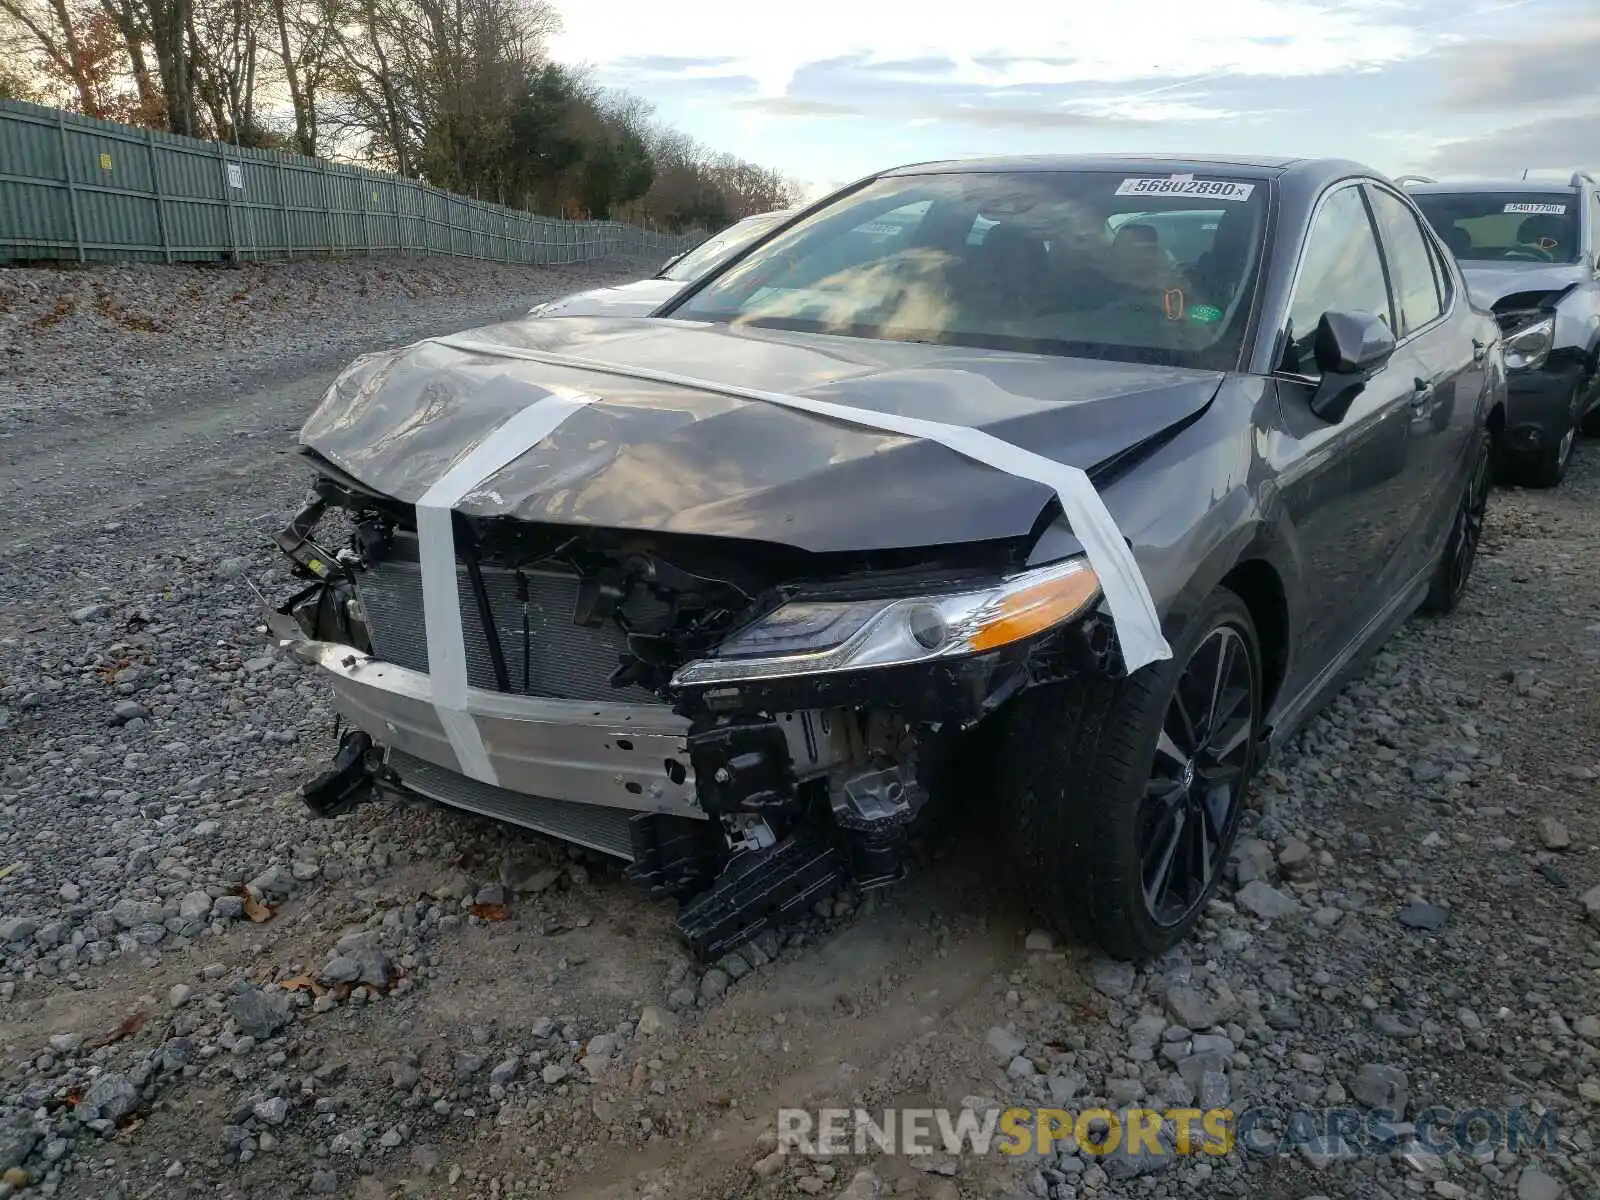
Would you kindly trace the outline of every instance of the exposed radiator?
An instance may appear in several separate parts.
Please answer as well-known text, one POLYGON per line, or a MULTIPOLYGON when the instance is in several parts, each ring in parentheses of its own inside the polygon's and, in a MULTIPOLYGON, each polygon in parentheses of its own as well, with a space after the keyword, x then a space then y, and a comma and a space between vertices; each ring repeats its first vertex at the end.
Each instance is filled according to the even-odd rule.
MULTIPOLYGON (((528 636, 525 642, 516 571, 485 565, 482 573, 512 692, 542 697, 637 704, 663 702, 651 692, 635 685, 615 688, 608 682, 628 648, 624 630, 612 619, 597 628, 573 624, 579 581, 576 575, 553 571, 524 571, 528 592, 528 636)), ((358 576, 357 591, 377 657, 400 666, 425 672, 429 669, 420 566, 403 555, 382 561, 358 576)), ((456 578, 470 686, 497 691, 493 662, 467 571, 458 564, 456 578)), ((634 597, 629 600, 630 609, 644 619, 666 608, 653 597, 634 597)))

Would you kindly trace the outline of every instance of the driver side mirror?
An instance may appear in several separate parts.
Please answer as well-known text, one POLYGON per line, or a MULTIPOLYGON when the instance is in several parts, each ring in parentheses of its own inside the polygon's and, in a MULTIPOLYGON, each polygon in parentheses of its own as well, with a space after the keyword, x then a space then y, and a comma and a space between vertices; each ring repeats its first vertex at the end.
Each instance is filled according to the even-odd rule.
POLYGON ((1360 311, 1329 311, 1321 317, 1313 338, 1314 359, 1321 374, 1321 380, 1310 402, 1312 413, 1331 424, 1342 421, 1354 401, 1374 374, 1384 366, 1396 350, 1397 342, 1389 325, 1374 313, 1360 311))

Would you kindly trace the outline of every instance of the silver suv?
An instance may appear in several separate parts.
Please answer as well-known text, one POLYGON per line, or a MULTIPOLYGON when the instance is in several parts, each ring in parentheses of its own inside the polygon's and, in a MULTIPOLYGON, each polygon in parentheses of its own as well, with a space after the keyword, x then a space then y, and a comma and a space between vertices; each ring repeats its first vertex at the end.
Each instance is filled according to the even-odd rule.
POLYGON ((1414 175, 1399 180, 1458 260, 1474 301, 1493 312, 1501 330, 1510 391, 1505 428, 1496 431, 1502 478, 1531 487, 1554 487, 1565 475, 1578 431, 1600 435, 1600 191, 1591 175, 1579 171, 1566 184, 1538 181, 1438 182, 1414 175))

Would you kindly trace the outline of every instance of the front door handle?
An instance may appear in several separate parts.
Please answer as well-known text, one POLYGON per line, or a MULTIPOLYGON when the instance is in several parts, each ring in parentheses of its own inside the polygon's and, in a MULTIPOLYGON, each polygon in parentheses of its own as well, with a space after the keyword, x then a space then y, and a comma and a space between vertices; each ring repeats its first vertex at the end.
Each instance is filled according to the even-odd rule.
POLYGON ((1411 395, 1410 402, 1414 411, 1423 411, 1430 407, 1435 393, 1434 385, 1426 380, 1417 377, 1414 381, 1414 389, 1411 395))
POLYGON ((1475 338, 1472 339, 1473 355, 1473 363, 1482 363, 1487 351, 1487 344, 1475 338))

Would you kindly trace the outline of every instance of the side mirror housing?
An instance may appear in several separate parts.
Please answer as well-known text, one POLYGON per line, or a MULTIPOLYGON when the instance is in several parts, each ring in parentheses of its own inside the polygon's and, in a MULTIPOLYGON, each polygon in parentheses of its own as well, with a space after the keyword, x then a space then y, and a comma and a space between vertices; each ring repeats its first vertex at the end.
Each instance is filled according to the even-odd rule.
POLYGON ((1385 365, 1395 352, 1397 341, 1387 323, 1374 313, 1355 311, 1330 311, 1321 316, 1313 341, 1314 358, 1321 375, 1321 381, 1310 403, 1312 413, 1331 424, 1342 421, 1353 402, 1373 375, 1385 365))

